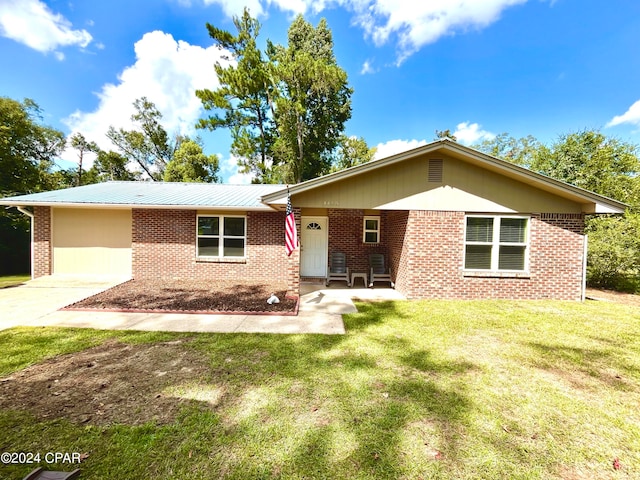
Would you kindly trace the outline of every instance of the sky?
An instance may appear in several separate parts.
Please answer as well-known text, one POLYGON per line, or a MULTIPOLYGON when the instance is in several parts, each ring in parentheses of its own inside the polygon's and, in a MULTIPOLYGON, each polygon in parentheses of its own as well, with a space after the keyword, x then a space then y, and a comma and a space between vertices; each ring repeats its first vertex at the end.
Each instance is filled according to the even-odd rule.
MULTIPOLYGON (((531 135, 548 144, 563 134, 595 128, 629 143, 640 144, 640 2, 636 0, 429 0, 139 0, 0 0, 0 96, 16 99, 32 98, 43 110, 43 122, 70 135, 78 131, 105 150, 115 149, 105 135, 109 126, 129 128, 134 100, 146 95, 163 114, 163 125, 170 134, 201 135, 206 154, 219 154, 224 183, 248 183, 250 178, 237 172, 236 161, 230 154, 230 132, 196 130, 194 124, 205 114, 194 90, 218 86, 214 65, 225 60, 208 35, 206 23, 234 32, 233 15, 240 15, 245 5, 262 25, 259 39, 285 45, 288 26, 298 13, 314 25, 325 17, 332 32, 337 63, 347 72, 352 94, 352 118, 346 123, 346 135, 363 137, 380 158, 433 141, 437 130, 450 129, 462 144, 473 145, 503 132, 518 138, 531 135)), ((63 169, 75 165, 76 152, 66 149, 58 163, 63 169)))

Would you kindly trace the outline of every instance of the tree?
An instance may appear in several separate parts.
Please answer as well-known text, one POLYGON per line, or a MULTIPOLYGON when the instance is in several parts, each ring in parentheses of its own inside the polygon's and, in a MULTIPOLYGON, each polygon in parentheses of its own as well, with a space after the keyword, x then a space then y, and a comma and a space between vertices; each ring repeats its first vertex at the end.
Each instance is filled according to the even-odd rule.
POLYGON ((127 158, 117 152, 111 151, 108 152, 100 150, 92 167, 88 174, 94 182, 113 181, 133 181, 141 179, 139 172, 131 172, 127 167, 128 162, 127 158))
POLYGON ((217 175, 219 167, 219 158, 215 155, 205 155, 201 146, 196 141, 190 140, 186 140, 181 143, 173 158, 168 164, 164 172, 164 181, 179 182, 196 182, 215 183, 221 181, 217 175))
POLYGON ((374 157, 376 152, 376 147, 369 148, 364 138, 352 136, 348 137, 343 135, 340 139, 338 148, 337 148, 333 169, 331 170, 336 171, 371 161, 374 157))
POLYGON ((640 161, 638 157, 638 147, 614 138, 610 138, 598 131, 586 130, 563 135, 550 147, 540 147, 530 166, 531 169, 588 190, 625 202, 631 201, 637 185, 637 178, 640 173, 640 161))
POLYGON ((348 87, 346 72, 337 65, 333 51, 333 39, 325 19, 321 20, 316 29, 299 14, 289 27, 287 48, 269 43, 268 54, 273 65, 277 81, 276 112, 276 124, 278 135, 274 143, 274 157, 285 167, 282 171, 283 181, 296 183, 316 177, 328 172, 331 164, 331 154, 337 146, 346 121, 351 117, 351 97, 353 90, 348 87))
POLYGON ((437 130, 436 128, 435 132, 436 136, 436 140, 441 139, 448 138, 452 140, 457 142, 457 137, 449 130, 451 129, 441 130, 437 130))
MULTIPOLYGON (((41 109, 33 100, 27 99, 21 102, 5 97, 0 97, 0 196, 7 196, 35 192, 47 189, 52 176, 50 172, 55 158, 64 149, 64 133, 41 124, 41 109)), ((23 214, 0 208, 0 274, 9 274, 29 272, 29 221, 23 214)))
POLYGON ((269 67, 257 45, 257 39, 260 29, 260 23, 251 17, 246 7, 242 16, 233 19, 238 34, 234 35, 207 23, 209 34, 216 45, 231 52, 237 64, 224 66, 218 62, 214 67, 221 87, 216 90, 196 90, 196 96, 201 100, 205 110, 215 112, 206 118, 199 120, 197 127, 212 130, 223 128, 230 128, 232 137, 231 153, 238 158, 238 164, 242 173, 252 173, 257 183, 270 183, 273 179, 270 173, 274 127, 271 96, 274 88, 269 67))
POLYGON ((107 136, 126 158, 136 162, 148 176, 152 180, 161 180, 164 169, 173 156, 181 140, 179 136, 172 143, 167 133, 160 123, 162 115, 153 102, 149 101, 145 96, 134 101, 135 112, 131 117, 132 121, 138 126, 139 130, 125 130, 121 128, 117 130, 112 126, 108 129, 107 136))
POLYGON ((82 185, 83 163, 85 153, 93 152, 97 152, 99 150, 96 143, 87 141, 85 137, 81 133, 77 132, 70 137, 69 142, 72 148, 73 148, 77 151, 78 159, 78 172, 77 177, 76 186, 82 185))
POLYGON ((5 97, 0 97, 0 195, 4 196, 41 190, 44 181, 54 163, 54 159, 60 154, 65 145, 64 134, 59 131, 41 124, 41 109, 33 100, 27 99, 21 102, 5 97))
POLYGON ((241 171, 253 173, 255 181, 263 183, 280 182, 294 183, 321 175, 329 171, 334 150, 338 145, 345 123, 351 116, 351 90, 348 86, 346 73, 337 65, 333 51, 332 34, 323 18, 315 29, 299 15, 289 27, 288 46, 275 45, 268 41, 265 54, 256 46, 260 24, 245 10, 242 17, 234 19, 237 35, 207 24, 207 28, 216 45, 231 52, 237 65, 224 66, 216 63, 216 71, 221 87, 217 91, 200 90, 196 93, 206 110, 214 113, 198 122, 198 128, 230 128, 233 140, 231 152, 238 157, 241 171))
POLYGON ((505 133, 501 133, 492 139, 485 140, 481 143, 473 146, 473 148, 498 158, 508 161, 517 165, 529 168, 535 163, 538 155, 542 154, 542 149, 543 145, 533 136, 522 137, 518 139, 505 133))

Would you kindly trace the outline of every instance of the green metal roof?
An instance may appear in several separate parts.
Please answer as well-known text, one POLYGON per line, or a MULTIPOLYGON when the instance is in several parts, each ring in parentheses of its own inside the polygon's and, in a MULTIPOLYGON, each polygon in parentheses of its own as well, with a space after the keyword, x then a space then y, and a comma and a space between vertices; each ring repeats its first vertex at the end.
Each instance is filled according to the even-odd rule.
POLYGON ((240 185, 196 183, 145 182, 141 181, 129 182, 117 181, 87 185, 59 190, 2 198, 0 200, 0 205, 21 206, 78 206, 164 208, 202 208, 264 210, 270 208, 261 202, 261 197, 282 189, 284 185, 266 185, 262 184, 240 185))

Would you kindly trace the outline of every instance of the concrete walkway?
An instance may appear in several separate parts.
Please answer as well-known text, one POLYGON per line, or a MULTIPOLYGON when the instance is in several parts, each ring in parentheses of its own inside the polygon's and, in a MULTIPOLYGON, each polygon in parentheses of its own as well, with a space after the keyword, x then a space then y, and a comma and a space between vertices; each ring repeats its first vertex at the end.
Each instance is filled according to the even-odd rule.
POLYGON ((231 332, 298 334, 345 334, 342 314, 357 312, 351 297, 367 299, 404 298, 392 289, 348 289, 336 287, 326 289, 319 285, 302 285, 299 312, 297 316, 260 315, 131 313, 114 312, 61 311, 60 308, 112 287, 127 279, 110 277, 82 277, 55 275, 29 281, 22 286, 0 289, 0 330, 17 326, 51 326, 127 330, 192 332, 231 332))

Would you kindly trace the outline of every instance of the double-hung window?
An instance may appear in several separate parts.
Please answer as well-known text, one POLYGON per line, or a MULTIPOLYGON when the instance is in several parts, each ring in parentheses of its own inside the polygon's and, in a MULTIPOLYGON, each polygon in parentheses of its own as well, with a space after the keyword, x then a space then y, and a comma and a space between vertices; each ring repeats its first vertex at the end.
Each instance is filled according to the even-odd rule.
POLYGON ((197 220, 197 257, 204 257, 222 258, 229 257, 245 257, 246 233, 246 218, 242 216, 222 216, 198 215, 197 220))
POLYGON ((365 216, 363 220, 363 243, 371 244, 375 244, 379 243, 380 239, 380 216, 365 216))
POLYGON ((465 241, 465 252, 464 269, 469 270, 510 271, 528 271, 528 243, 529 217, 493 216, 467 216, 466 220, 465 241))

